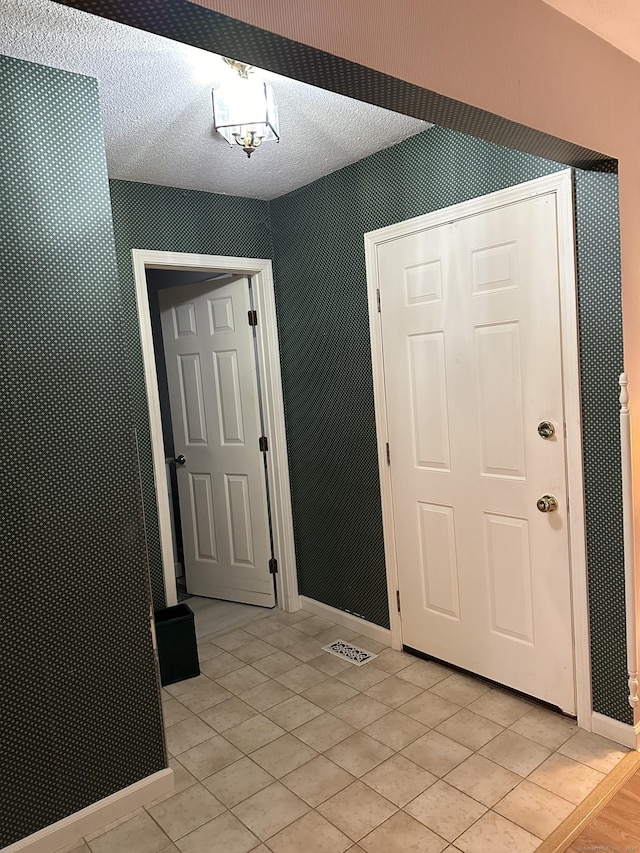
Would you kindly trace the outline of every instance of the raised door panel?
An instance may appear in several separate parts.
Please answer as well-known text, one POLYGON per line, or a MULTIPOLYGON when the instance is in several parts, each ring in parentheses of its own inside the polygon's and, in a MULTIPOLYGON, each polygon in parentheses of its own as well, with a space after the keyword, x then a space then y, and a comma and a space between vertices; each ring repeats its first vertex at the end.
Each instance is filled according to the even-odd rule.
POLYGON ((219 424, 220 444, 242 446, 245 442, 240 380, 238 365, 238 354, 236 350, 213 352, 213 359, 215 390, 219 424))
POLYGON ((176 340, 185 337, 197 337, 196 308, 195 303, 189 301, 188 303, 180 305, 172 309, 174 336, 176 340))
POLYGON ((513 477, 522 478, 526 476, 525 463, 523 408, 522 368, 520 353, 520 328, 517 322, 486 325, 475 329, 476 386, 477 390, 482 453, 481 471, 484 476, 513 477))
POLYGON ((211 335, 230 333, 236 330, 232 298, 228 296, 219 296, 208 298, 209 329, 211 335))
POLYGON ((177 355, 182 417, 184 428, 185 444, 190 445, 205 445, 207 441, 207 429, 202 380, 201 359, 198 353, 177 355))
POLYGON ((489 628, 504 639, 533 644, 534 638, 533 605, 529 527, 527 519, 485 513, 485 547, 487 580, 491 610, 489 628))
POLYGON ((225 474, 225 486, 231 561, 232 565, 254 566, 251 514, 248 477, 243 475, 225 474))
POLYGON ((440 259, 436 259, 404 268, 405 299, 407 307, 426 304, 441 301, 443 296, 442 279, 442 264, 440 259))
POLYGON ((518 287, 518 262, 517 243, 512 241, 499 245, 492 245, 474 249, 471 253, 473 276, 473 294, 477 296, 514 289, 518 287))
POLYGON ((453 507, 419 502, 418 507, 418 520, 421 561, 422 595, 424 609, 436 614, 455 619, 460 619, 460 610, 458 584, 458 565, 453 507))
POLYGON ((450 448, 444 335, 441 331, 425 334, 408 336, 409 367, 413 436, 416 468, 450 469, 450 448))
POLYGON ((218 558, 215 523, 213 493, 211 475, 207 473, 194 473, 188 472, 191 500, 192 523, 190 527, 193 537, 193 550, 197 559, 214 562, 218 562, 218 558))

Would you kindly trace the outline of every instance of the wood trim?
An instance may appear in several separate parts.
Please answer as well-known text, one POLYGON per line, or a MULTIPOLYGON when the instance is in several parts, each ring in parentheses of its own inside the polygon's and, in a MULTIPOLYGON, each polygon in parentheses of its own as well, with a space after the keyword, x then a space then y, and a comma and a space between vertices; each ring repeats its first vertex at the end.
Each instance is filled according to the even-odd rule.
POLYGON ((3 853, 51 853, 62 848, 81 843, 82 838, 121 818, 160 797, 174 792, 174 770, 166 768, 131 785, 21 840, 3 848, 3 853))
POLYGON ((356 631, 362 635, 389 645, 391 640, 391 631, 359 617, 332 607, 316 600, 303 596, 299 596, 300 605, 301 609, 333 622, 343 627, 356 631))
POLYGON ((630 752, 618 764, 576 808, 537 849, 535 853, 563 853, 567 848, 597 816, 626 782, 640 768, 640 752, 630 752))
POLYGON ((178 602, 173 559, 173 548, 158 389, 145 268, 196 270, 203 269, 218 272, 230 272, 251 277, 256 305, 262 319, 256 327, 259 355, 260 380, 263 391, 263 407, 270 449, 268 454, 269 478, 269 495, 273 516, 274 547, 279 568, 276 578, 276 588, 279 607, 290 612, 299 609, 296 565, 282 386, 272 264, 271 260, 132 249, 132 254, 149 416, 166 598, 168 607, 178 602))
POLYGON ((576 709, 579 726, 591 730, 592 708, 586 560, 581 422, 574 225, 573 218, 572 171, 567 169, 431 213, 419 216, 364 235, 377 435, 390 622, 393 648, 402 648, 402 624, 395 603, 398 579, 393 518, 393 501, 390 470, 386 462, 387 425, 381 323, 377 299, 378 275, 376 251, 378 245, 424 228, 430 228, 458 219, 548 193, 554 193, 556 197, 558 224, 559 274, 565 415, 567 426, 566 460, 567 466, 567 492, 571 509, 569 529, 569 559, 571 575, 573 630, 576 694, 576 709))

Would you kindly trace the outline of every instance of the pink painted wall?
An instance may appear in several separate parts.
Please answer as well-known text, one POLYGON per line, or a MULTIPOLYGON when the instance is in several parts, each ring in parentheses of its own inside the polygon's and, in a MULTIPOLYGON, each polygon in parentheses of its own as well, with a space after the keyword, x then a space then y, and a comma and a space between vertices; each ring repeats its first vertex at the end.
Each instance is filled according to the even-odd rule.
POLYGON ((586 27, 635 59, 640 61, 640 3, 636 0, 543 0, 545 2, 586 27))
MULTIPOLYGON (((620 191, 625 351, 625 369, 629 372, 636 453, 634 478, 636 506, 640 508, 640 64, 541 0, 325 0, 272 0, 250 3, 245 0, 191 0, 203 6, 424 87, 507 118, 617 158, 620 164, 620 191)), ((640 542, 640 515, 636 522, 636 537, 640 542)), ((611 376, 614 387, 618 377, 611 376)))
POLYGON ((344 57, 522 123, 612 155, 619 135, 618 118, 626 127, 630 112, 639 102, 640 65, 540 0, 393 0, 314 0, 313 4, 287 0, 271 0, 267 3, 248 3, 244 0, 193 0, 199 4, 344 57))

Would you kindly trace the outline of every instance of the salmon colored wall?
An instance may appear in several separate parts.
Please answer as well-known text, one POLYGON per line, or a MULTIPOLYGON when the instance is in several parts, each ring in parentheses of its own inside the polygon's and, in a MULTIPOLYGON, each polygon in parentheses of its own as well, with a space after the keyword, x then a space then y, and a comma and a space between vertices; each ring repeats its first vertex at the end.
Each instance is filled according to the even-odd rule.
MULTIPOLYGON (((191 0, 210 9, 380 71, 539 130, 619 159, 625 365, 629 376, 636 455, 634 477, 635 504, 640 508, 640 64, 541 0, 335 0, 275 0, 248 3, 244 0, 191 0)), ((636 538, 640 543, 640 522, 636 519, 636 538)), ((613 390, 618 377, 611 376, 613 390)))
POLYGON ((639 100, 640 65, 540 0, 407 0, 316 0, 312 3, 301 3, 296 0, 271 0, 267 3, 248 3, 244 0, 193 0, 203 6, 351 60, 513 120, 614 156, 618 139, 617 116, 625 123, 639 100))
POLYGON ((547 3, 600 36, 635 59, 640 60, 640 5, 637 0, 567 0, 543 0, 547 3))

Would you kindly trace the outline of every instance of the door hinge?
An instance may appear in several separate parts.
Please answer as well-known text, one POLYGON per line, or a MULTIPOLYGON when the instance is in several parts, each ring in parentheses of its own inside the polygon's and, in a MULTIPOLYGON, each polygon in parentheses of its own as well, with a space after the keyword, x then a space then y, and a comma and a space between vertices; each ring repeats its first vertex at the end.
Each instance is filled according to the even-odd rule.
POLYGON ((259 450, 262 452, 266 452, 269 450, 268 445, 268 440, 266 436, 261 436, 259 439, 259 450))
POLYGON ((250 326, 257 326, 258 322, 257 315, 257 311, 255 310, 249 310, 248 313, 248 322, 250 326))
POLYGON ((386 454, 387 464, 390 465, 391 463, 390 450, 390 446, 388 442, 386 444, 386 454))
POLYGON ((400 591, 398 589, 396 592, 397 610, 399 614, 401 611, 400 595, 400 591))
POLYGON ((278 563, 276 558, 274 557, 269 560, 269 570, 270 574, 277 574, 278 572, 278 563))
POLYGON ((377 309, 380 314, 381 312, 381 299, 380 290, 378 287, 376 292, 377 300, 377 309))

